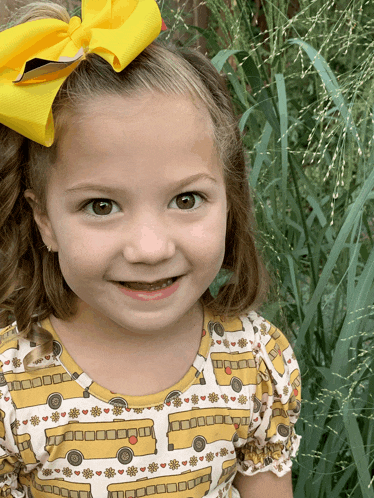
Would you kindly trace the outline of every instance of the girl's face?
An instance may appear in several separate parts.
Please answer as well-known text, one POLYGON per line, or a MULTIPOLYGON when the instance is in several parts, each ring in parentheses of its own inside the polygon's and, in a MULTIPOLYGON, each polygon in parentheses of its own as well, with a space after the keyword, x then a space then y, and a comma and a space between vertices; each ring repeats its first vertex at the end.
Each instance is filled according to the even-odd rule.
POLYGON ((205 108, 196 107, 188 96, 170 96, 148 92, 136 98, 113 96, 95 100, 80 121, 72 119, 64 135, 60 139, 57 165, 52 170, 47 192, 47 216, 36 218, 45 243, 57 252, 62 273, 67 283, 77 296, 79 305, 91 319, 109 327, 116 325, 131 333, 150 334, 157 330, 167 329, 178 323, 197 306, 200 298, 212 282, 220 269, 224 258, 227 214, 228 209, 223 175, 214 146, 212 126, 208 112, 205 108), (178 289, 171 296, 158 300, 136 300, 123 293, 120 282, 137 281, 149 282, 181 275, 178 289))

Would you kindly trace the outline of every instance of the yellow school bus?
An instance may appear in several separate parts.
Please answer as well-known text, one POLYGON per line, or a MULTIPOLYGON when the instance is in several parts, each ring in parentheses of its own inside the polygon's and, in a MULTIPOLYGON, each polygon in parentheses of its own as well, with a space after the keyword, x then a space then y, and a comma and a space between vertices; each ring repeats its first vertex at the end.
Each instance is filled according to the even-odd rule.
POLYGON ((274 401, 272 408, 272 415, 269 421, 269 424, 267 428, 265 440, 268 440, 277 433, 283 437, 287 437, 290 432, 290 423, 288 413, 284 409, 282 403, 278 401, 274 401))
POLYGON ((16 324, 12 324, 10 325, 9 325, 5 328, 4 329, 0 336, 0 343, 2 344, 13 336, 17 335, 18 333, 17 329, 15 325, 16 324))
POLYGON ((199 498, 205 495, 209 491, 212 480, 211 473, 212 467, 205 468, 193 471, 189 470, 184 472, 179 475, 171 475, 162 477, 150 478, 143 478, 131 483, 125 483, 111 484, 107 487, 108 491, 107 498, 135 498, 162 494, 168 497, 183 498, 199 498))
POLYGON ((231 386, 234 391, 238 393, 242 390, 243 385, 257 385, 256 372, 256 365, 252 351, 243 353, 236 352, 230 353, 220 352, 218 353, 211 353, 212 362, 217 384, 221 386, 231 386))
POLYGON ((37 476, 36 471, 29 474, 31 480, 29 480, 23 475, 21 473, 19 479, 21 484, 27 486, 27 498, 46 498, 46 496, 52 498, 56 496, 71 498, 93 498, 90 484, 84 483, 68 482, 61 478, 53 479, 41 479, 37 476))
POLYGON ((26 433, 24 434, 14 434, 15 442, 20 452, 20 454, 25 465, 38 463, 32 447, 30 435, 26 433))
POLYGON ((53 461, 59 458, 67 458, 69 464, 76 466, 80 465, 84 459, 96 459, 100 454, 100 458, 117 458, 120 463, 126 465, 130 463, 134 457, 152 454, 157 454, 153 419, 143 419, 132 421, 126 421, 118 419, 111 422, 81 422, 71 421, 66 425, 45 430, 46 436, 46 444, 45 448, 49 455, 48 461, 53 461))
POLYGON ((170 451, 192 447, 198 452, 203 451, 206 445, 213 442, 223 440, 236 442, 239 437, 246 438, 250 421, 250 415, 249 410, 232 409, 222 408, 199 408, 195 407, 189 411, 173 413, 169 415, 168 432, 167 431, 168 443, 168 450, 170 451))
POLYGON ((298 399, 300 399, 301 395, 300 388, 301 382, 300 373, 298 369, 297 368, 291 372, 290 381, 292 387, 294 396, 298 399))
MULTIPOLYGON (((6 453, 0 455, 0 462, 2 459, 2 463, 0 465, 0 476, 3 476, 5 474, 10 473, 14 471, 14 466, 17 462, 18 460, 18 456, 16 455, 9 455, 6 451, 6 453)), ((3 492, 3 488, 2 487, 1 492, 3 492)), ((2 451, 4 451, 4 448, 2 448, 2 451)), ((1 477, 0 478, 0 483, 1 481, 1 477)))
POLYGON ((12 400, 17 408, 23 408, 46 404, 52 409, 56 410, 61 406, 63 399, 81 398, 85 398, 89 397, 89 392, 81 387, 65 369, 61 366, 53 365, 29 372, 13 373, 12 371, 4 373, 5 379, 12 394, 12 400))
POLYGON ((272 324, 268 332, 271 338, 265 346, 268 354, 272 362, 275 369, 281 377, 284 375, 285 367, 284 363, 285 363, 282 355, 283 351, 289 347, 288 341, 284 341, 281 337, 281 332, 274 326, 272 324), (277 342, 278 338, 280 340, 277 342))
POLYGON ((222 466, 222 470, 221 475, 218 482, 218 486, 224 482, 228 482, 233 475, 236 471, 237 467, 237 460, 235 457, 234 459, 228 460, 225 461, 222 466))

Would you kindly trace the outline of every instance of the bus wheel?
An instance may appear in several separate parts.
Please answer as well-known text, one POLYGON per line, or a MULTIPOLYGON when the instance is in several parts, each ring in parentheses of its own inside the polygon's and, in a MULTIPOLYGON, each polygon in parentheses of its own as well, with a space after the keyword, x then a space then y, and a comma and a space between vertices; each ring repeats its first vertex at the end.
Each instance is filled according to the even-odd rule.
POLYGON ((50 408, 54 410, 58 409, 61 405, 62 401, 62 397, 60 394, 56 393, 52 394, 48 397, 47 403, 50 408))
POLYGON ((243 386, 241 381, 240 380, 239 378, 233 377, 231 381, 231 386, 234 391, 238 393, 241 391, 243 386))
POLYGON ((279 434, 283 437, 287 437, 289 434, 290 430, 288 426, 282 423, 278 425, 277 430, 279 434))
POLYGON ((120 463, 125 465, 130 463, 132 461, 133 457, 133 452, 130 448, 124 447, 119 450, 117 454, 117 458, 120 463))
POLYGON ((232 439, 232 443, 236 443, 239 439, 239 437, 237 433, 235 432, 232 439))
POLYGON ((74 466, 77 466, 81 464, 83 460, 83 455, 77 450, 71 450, 67 455, 67 457, 66 457, 69 463, 74 466))
POLYGON ((203 451, 206 445, 206 441, 203 437, 199 436, 197 436, 194 440, 192 445, 195 451, 199 452, 203 451))
POLYGON ((115 405, 120 405, 122 407, 127 408, 127 403, 125 399, 118 397, 116 398, 112 398, 109 402, 110 404, 115 405))
POLYGON ((296 400, 296 405, 297 405, 293 410, 294 413, 299 413, 300 411, 301 404, 299 400, 296 400))
POLYGON ((259 412, 262 406, 262 404, 258 398, 256 396, 254 399, 254 410, 253 408, 254 413, 255 413, 259 412))
POLYGON ((0 386, 6 386, 7 384, 5 377, 3 373, 0 373, 0 386))
POLYGON ((172 402, 171 401, 172 399, 178 397, 182 394, 181 391, 175 390, 173 391, 171 391, 166 397, 164 403, 172 402))
POLYGON ((211 337, 213 334, 213 330, 219 337, 223 337, 225 332, 224 328, 221 323, 217 322, 212 322, 211 320, 208 324, 208 330, 209 330, 211 337))
POLYGON ((54 340, 53 343, 53 351, 52 351, 54 356, 57 357, 61 354, 62 350, 62 346, 61 345, 58 341, 54 340))

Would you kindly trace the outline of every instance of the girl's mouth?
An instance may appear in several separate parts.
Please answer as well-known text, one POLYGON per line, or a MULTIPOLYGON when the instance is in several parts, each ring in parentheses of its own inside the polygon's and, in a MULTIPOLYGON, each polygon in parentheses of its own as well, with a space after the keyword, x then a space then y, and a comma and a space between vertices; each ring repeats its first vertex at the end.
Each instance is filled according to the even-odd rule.
POLYGON ((174 277, 169 279, 165 279, 158 281, 153 284, 143 284, 135 282, 119 282, 119 284, 123 286, 132 290, 154 291, 157 290, 165 288, 171 286, 179 277, 174 277))

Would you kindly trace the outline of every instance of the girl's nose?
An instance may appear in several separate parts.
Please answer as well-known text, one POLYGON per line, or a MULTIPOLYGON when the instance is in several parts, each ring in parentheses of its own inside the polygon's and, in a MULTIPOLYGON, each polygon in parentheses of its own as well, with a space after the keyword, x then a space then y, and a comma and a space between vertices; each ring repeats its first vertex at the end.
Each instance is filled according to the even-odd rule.
POLYGON ((169 229, 162 224, 155 222, 141 222, 140 220, 136 223, 134 223, 130 231, 127 226, 126 232, 123 237, 123 250, 125 258, 130 263, 140 263, 157 264, 158 262, 172 258, 175 252, 175 243, 169 229))

